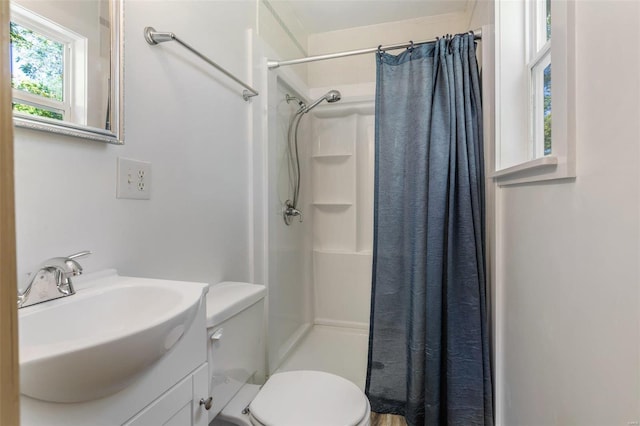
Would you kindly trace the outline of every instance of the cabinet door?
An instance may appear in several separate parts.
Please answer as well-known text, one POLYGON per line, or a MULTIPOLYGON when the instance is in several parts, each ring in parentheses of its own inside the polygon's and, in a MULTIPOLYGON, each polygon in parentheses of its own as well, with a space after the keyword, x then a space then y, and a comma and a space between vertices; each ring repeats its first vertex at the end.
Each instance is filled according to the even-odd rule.
POLYGON ((209 422, 209 412, 206 410, 205 405, 200 403, 201 399, 205 401, 210 397, 209 388, 209 379, 208 364, 205 363, 195 371, 192 376, 193 378, 193 400, 192 404, 193 416, 193 426, 207 426, 209 422))
POLYGON ((193 393, 193 377, 190 375, 170 389, 140 412, 123 426, 186 426, 192 424, 191 420, 193 393))

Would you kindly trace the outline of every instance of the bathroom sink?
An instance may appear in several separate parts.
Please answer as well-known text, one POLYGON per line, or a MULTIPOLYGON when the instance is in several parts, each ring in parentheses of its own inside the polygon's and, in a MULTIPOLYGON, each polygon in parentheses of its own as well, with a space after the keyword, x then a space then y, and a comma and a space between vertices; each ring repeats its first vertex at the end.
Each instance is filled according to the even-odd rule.
POLYGON ((76 284, 76 295, 19 310, 20 373, 21 393, 40 400, 55 402, 80 402, 100 398, 122 390, 171 349, 190 326, 207 287, 203 284, 117 276, 113 270, 113 274, 86 281, 85 288, 76 284))

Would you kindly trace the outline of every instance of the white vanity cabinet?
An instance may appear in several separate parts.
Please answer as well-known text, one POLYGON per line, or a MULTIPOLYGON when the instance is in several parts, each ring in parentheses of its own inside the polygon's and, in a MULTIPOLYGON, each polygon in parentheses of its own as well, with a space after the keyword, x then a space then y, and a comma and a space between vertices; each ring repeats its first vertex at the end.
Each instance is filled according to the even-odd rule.
POLYGON ((192 374, 173 387, 145 408, 123 426, 207 426, 208 420, 208 414, 200 400, 208 397, 208 367, 206 363, 192 374))
MULTIPOLYGON (((202 293, 194 317, 179 339, 164 356, 136 376, 131 378, 131 383, 125 388, 111 395, 104 397, 76 403, 61 403, 44 401, 21 394, 21 426, 161 426, 206 426, 208 422, 208 411, 198 402, 209 397, 208 384, 208 372, 206 338, 206 319, 204 297, 208 290, 208 285, 203 283, 174 282, 177 286, 196 286, 202 293)), ((127 356, 140 357, 137 349, 132 347, 127 356)), ((112 274, 99 279, 109 281, 121 279, 112 274)), ((86 373, 80 369, 74 372, 76 379, 86 373)), ((154 303, 154 300, 144 300, 139 303, 154 303)))

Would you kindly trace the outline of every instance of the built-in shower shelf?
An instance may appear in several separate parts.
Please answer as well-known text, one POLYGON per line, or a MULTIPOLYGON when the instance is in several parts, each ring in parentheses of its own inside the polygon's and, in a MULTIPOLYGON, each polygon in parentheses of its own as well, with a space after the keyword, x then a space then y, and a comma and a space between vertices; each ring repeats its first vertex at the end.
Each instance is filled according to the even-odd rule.
POLYGON ((312 159, 313 158, 320 161, 326 160, 325 161, 335 160, 336 161, 345 160, 353 155, 352 153, 343 153, 339 154, 320 154, 312 155, 312 159))

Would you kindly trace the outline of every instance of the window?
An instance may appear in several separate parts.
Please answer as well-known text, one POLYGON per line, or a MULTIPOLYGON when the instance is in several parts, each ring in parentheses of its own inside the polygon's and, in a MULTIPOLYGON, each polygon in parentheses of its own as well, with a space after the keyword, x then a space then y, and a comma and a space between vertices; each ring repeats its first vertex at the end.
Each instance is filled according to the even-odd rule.
POLYGON ((528 22, 530 30, 528 35, 530 44, 528 69, 530 78, 530 131, 532 158, 538 158, 551 154, 552 135, 551 118, 551 0, 533 0, 530 4, 528 22))
POLYGON ((65 103, 68 97, 64 95, 64 79, 65 45, 36 32, 15 22, 10 22, 11 47, 11 83, 14 90, 13 103, 14 111, 62 120, 69 107, 65 103))
POLYGON ((61 26, 13 3, 11 7, 12 12, 10 25, 12 102, 14 112, 48 119, 69 121, 81 124, 86 124, 85 90, 86 70, 86 39, 61 26))
POLYGON ((573 79, 575 43, 573 24, 573 2, 550 0, 496 0, 496 150, 496 171, 494 175, 499 184, 506 184, 575 177, 575 147, 573 126, 575 109, 573 79))

